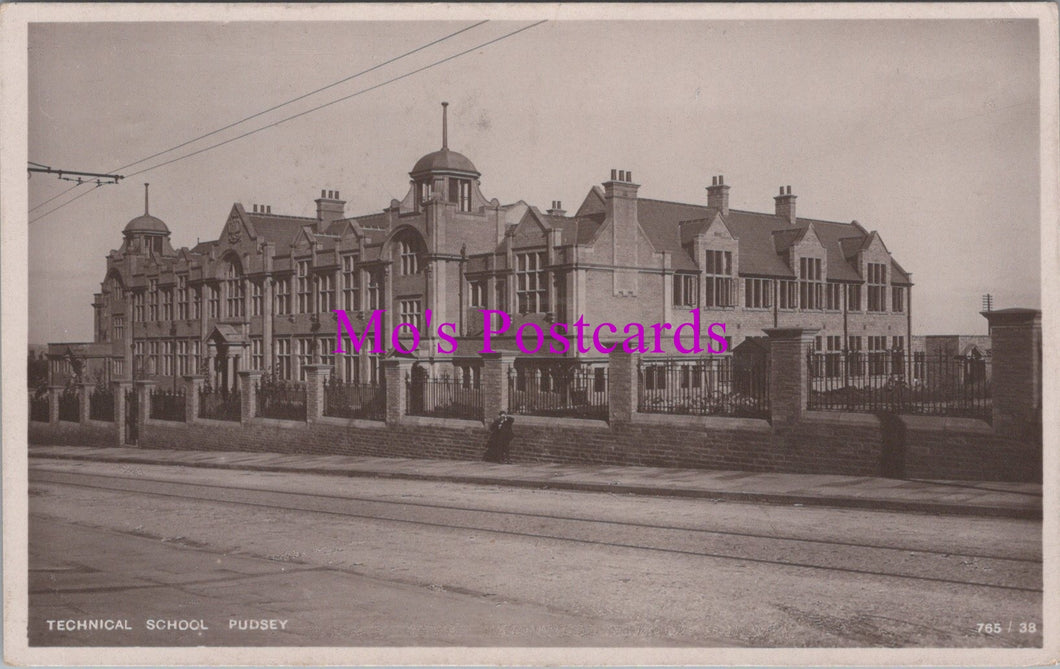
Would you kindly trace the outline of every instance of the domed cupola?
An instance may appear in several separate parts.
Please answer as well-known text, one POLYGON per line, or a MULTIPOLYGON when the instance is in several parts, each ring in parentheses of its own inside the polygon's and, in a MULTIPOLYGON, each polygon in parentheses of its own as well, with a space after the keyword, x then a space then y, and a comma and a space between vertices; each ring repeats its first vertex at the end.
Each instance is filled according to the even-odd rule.
POLYGON ((442 102, 443 111, 442 136, 442 149, 425 155, 418 160, 410 173, 413 200, 412 205, 416 211, 422 210, 432 198, 455 204, 460 212, 471 212, 474 206, 481 206, 481 196, 477 191, 477 182, 481 174, 467 157, 449 149, 447 131, 447 102, 442 102))
POLYGON ((410 174, 411 178, 416 179, 439 173, 453 174, 478 178, 480 174, 470 160, 460 153, 444 148, 438 151, 428 154, 419 159, 410 174))
POLYGON ((162 220, 149 214, 149 199, 148 190, 149 184, 145 184, 145 210, 143 215, 134 218, 128 222, 123 231, 125 242, 122 252, 135 253, 153 253, 161 256, 167 249, 170 231, 162 220))
POLYGON ((478 178, 481 174, 470 160, 462 154, 449 149, 447 139, 447 102, 442 102, 443 118, 442 149, 428 154, 419 159, 409 174, 413 180, 419 180, 433 175, 448 174, 467 177, 478 178))

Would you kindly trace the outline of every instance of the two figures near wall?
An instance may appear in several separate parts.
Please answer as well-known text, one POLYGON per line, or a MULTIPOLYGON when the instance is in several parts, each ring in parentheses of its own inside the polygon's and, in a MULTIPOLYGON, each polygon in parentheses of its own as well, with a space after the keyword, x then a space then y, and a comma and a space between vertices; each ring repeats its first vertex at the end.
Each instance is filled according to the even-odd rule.
POLYGON ((514 417, 502 410, 490 425, 486 451, 483 459, 488 462, 501 463, 511 463, 510 454, 510 446, 513 436, 513 429, 514 417))

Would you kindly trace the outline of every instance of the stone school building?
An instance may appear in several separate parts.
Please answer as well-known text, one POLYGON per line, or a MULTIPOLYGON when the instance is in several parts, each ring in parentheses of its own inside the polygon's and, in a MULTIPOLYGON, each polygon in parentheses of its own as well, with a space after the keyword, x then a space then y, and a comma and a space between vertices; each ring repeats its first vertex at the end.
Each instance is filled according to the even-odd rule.
POLYGON ((642 197, 631 171, 614 169, 602 184, 589 187, 583 201, 570 212, 555 200, 546 211, 521 200, 505 204, 484 194, 483 176, 469 158, 449 148, 443 107, 442 147, 417 159, 408 174, 408 192, 374 212, 351 215, 338 190, 321 189, 314 218, 274 213, 272 204, 233 205, 219 225, 217 239, 174 249, 166 222, 150 213, 146 191, 143 212, 124 225, 122 245, 107 256, 103 283, 94 300, 94 342, 49 345, 52 384, 60 384, 75 373, 103 382, 128 377, 178 386, 185 375, 205 374, 214 388, 236 388, 239 370, 263 370, 284 379, 301 380, 308 364, 328 364, 346 382, 375 383, 381 378, 379 354, 334 354, 337 308, 345 309, 359 333, 374 309, 385 309, 384 342, 397 323, 414 323, 423 335, 416 356, 428 366, 476 370, 483 325, 480 309, 504 310, 511 315, 511 329, 495 348, 516 350, 512 336, 521 324, 534 321, 546 333, 553 322, 615 323, 620 333, 627 323, 687 323, 690 309, 701 309, 704 346, 710 322, 726 323, 730 348, 762 335, 764 327, 818 328, 813 345, 819 351, 904 351, 911 342, 911 278, 888 250, 881 236, 856 222, 826 221, 799 216, 791 186, 781 187, 769 212, 730 209, 730 186, 721 175, 712 176, 702 202, 680 203, 642 197), (442 322, 454 322, 462 341, 453 355, 436 354, 435 328, 442 322), (432 312, 432 327, 423 327, 426 309, 432 312))

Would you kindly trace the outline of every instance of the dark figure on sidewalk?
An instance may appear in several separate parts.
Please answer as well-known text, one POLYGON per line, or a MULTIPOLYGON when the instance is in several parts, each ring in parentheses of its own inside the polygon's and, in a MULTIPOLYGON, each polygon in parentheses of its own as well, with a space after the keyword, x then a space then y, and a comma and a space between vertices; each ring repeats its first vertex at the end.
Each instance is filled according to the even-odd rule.
POLYGON ((515 419, 505 411, 501 411, 489 427, 489 435, 484 460, 489 462, 504 463, 510 463, 510 443, 513 437, 512 427, 515 419))

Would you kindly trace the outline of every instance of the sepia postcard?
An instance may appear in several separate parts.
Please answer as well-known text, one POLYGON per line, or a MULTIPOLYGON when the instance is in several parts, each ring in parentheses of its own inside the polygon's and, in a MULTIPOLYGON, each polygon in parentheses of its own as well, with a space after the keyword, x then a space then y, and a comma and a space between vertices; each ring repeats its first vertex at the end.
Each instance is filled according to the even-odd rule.
POLYGON ((1057 5, 1045 3, 859 4, 6 4, 0 7, 2 222, 4 660, 11 665, 1053 665, 1060 659, 1056 313, 1060 295, 1057 5))

